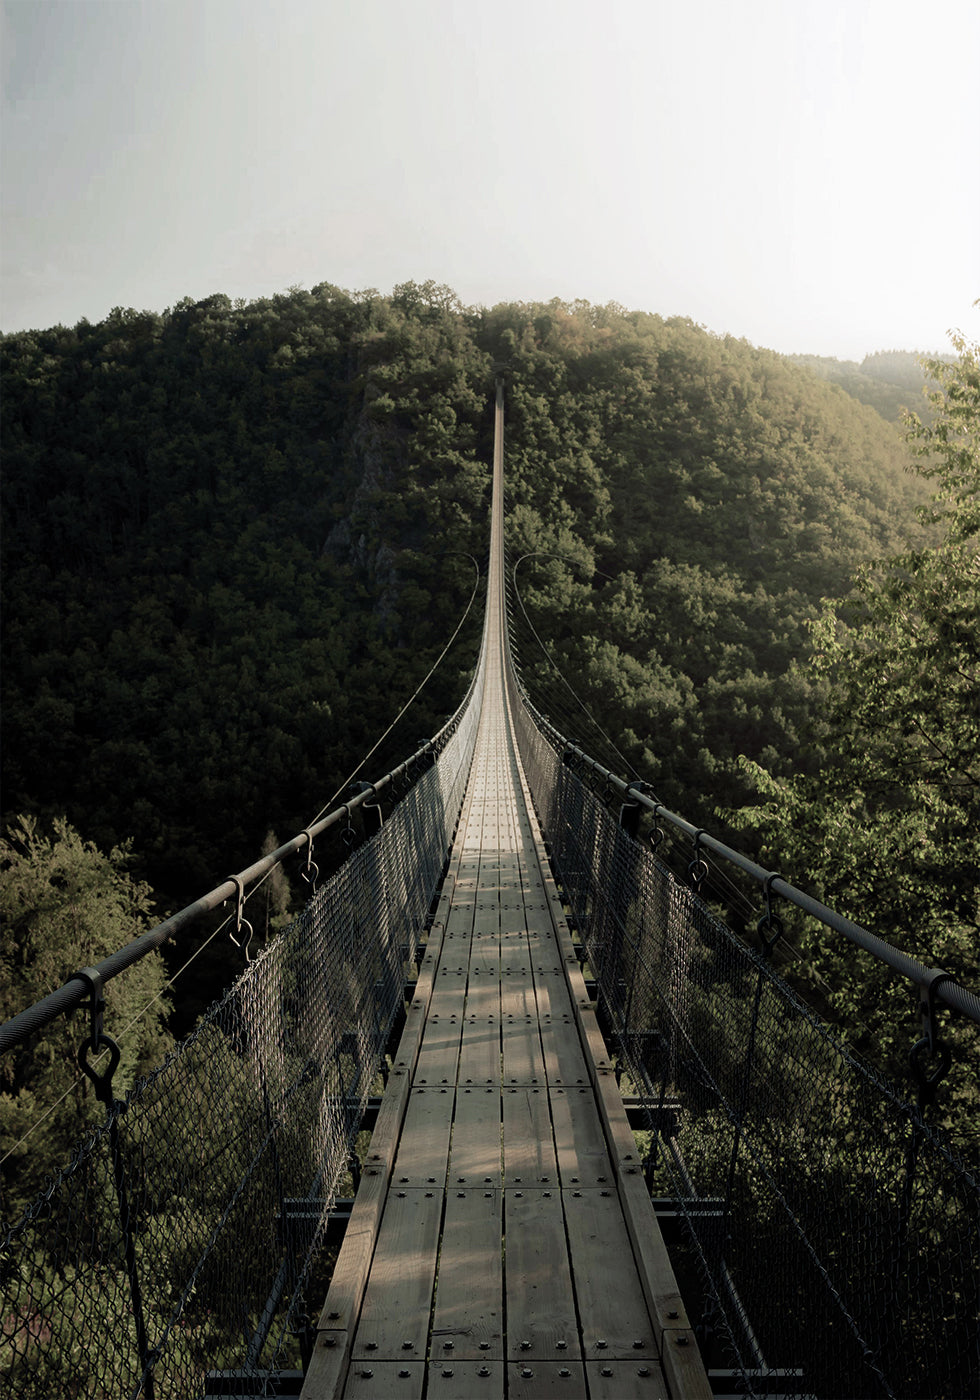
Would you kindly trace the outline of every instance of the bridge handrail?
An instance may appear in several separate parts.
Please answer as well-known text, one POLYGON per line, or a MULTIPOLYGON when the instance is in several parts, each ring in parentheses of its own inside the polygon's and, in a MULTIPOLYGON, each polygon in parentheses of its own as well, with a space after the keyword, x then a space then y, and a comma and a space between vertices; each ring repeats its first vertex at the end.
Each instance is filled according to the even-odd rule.
POLYGON ((980 997, 938 968, 930 967, 897 949, 875 934, 838 913, 812 896, 794 886, 777 873, 768 870, 666 807, 644 790, 644 786, 621 778, 563 735, 533 704, 524 691, 523 700, 535 722, 562 752, 590 769, 624 799, 634 801, 651 813, 656 821, 664 822, 690 837, 702 848, 735 866, 765 887, 773 895, 786 900, 842 935, 913 983, 930 999, 938 1000, 980 1025, 980 997))
MULTIPOLYGON (((436 753, 457 727, 472 697, 475 677, 458 709, 438 732, 398 766, 269 854, 214 888, 86 971, 97 973, 104 984, 221 905, 262 878, 291 856, 299 853, 317 837, 376 796, 424 757, 436 753)), ((90 998, 90 981, 76 972, 62 986, 0 1025, 0 1053, 22 1041, 63 1014, 68 1014, 90 998)))

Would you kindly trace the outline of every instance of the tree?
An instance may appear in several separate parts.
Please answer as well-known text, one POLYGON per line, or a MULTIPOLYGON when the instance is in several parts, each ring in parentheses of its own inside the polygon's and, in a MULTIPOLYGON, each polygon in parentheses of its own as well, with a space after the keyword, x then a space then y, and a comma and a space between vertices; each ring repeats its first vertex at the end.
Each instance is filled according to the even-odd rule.
MULTIPOLYGON (((925 363, 939 387, 928 395, 936 417, 929 423, 909 414, 907 433, 922 475, 936 482, 935 499, 919 512, 928 533, 922 546, 861 569, 842 610, 829 603, 814 627, 813 670, 827 692, 821 771, 813 778, 778 779, 756 764, 747 764, 765 802, 736 816, 738 825, 767 833, 767 854, 789 877, 818 888, 826 902, 911 954, 974 984, 980 915, 980 420, 980 347, 953 336, 959 359, 925 363)), ((901 985, 885 968, 848 950, 828 929, 805 934, 808 960, 834 990, 833 1001, 863 1049, 880 1052, 896 1071, 908 1048, 910 1020, 901 985)), ((953 1100, 976 1096, 968 1075, 954 1070, 949 1091, 953 1100)), ((975 1040, 973 1027, 949 1027, 952 1038, 975 1040)))
MULTIPOLYGON (((45 833, 33 817, 19 817, 0 841, 0 916, 5 930, 0 948, 0 1019, 8 1019, 59 987, 77 970, 98 963, 148 926, 149 888, 128 875, 129 850, 120 847, 105 855, 60 818, 45 833)), ((5 1055, 0 1065, 0 1141, 6 1214, 30 1199, 50 1172, 61 1166, 71 1144, 101 1115, 91 1084, 78 1068, 77 1052, 86 1034, 86 1025, 78 1018, 60 1018, 5 1055)), ((161 958, 154 952, 105 985, 105 1031, 120 1042, 121 1059, 112 1083, 115 1096, 120 1098, 136 1076, 158 1063, 171 1043, 163 1024, 170 1005, 162 996, 166 979, 161 958)))

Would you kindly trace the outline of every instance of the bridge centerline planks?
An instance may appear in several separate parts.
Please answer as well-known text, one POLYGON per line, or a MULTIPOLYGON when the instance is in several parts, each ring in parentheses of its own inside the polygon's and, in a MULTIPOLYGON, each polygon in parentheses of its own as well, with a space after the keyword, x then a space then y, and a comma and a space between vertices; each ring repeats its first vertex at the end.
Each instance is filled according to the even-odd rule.
POLYGON ((408 1022, 412 1043, 395 1061, 410 1078, 393 1089, 399 1096, 396 1139, 381 1141, 376 1159, 387 1164, 387 1181, 365 1180, 374 1244, 368 1267, 363 1229, 357 1231, 357 1284, 341 1250, 303 1390, 305 1400, 381 1400, 393 1396, 531 1400, 552 1395, 610 1400, 711 1395, 694 1345, 685 1345, 680 1366, 669 1343, 693 1343, 650 1204, 632 1162, 633 1144, 604 1045, 587 1010, 584 985, 526 793, 505 691, 500 551, 492 550, 483 661, 486 685, 464 808, 451 855, 451 898, 441 901, 417 995, 422 1023, 408 1022))

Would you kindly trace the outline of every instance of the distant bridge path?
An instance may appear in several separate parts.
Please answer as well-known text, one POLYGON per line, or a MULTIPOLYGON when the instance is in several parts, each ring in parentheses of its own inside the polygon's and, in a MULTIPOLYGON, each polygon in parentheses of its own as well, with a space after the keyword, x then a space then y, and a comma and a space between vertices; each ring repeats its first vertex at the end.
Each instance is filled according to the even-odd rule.
POLYGON ((340 1257, 322 1315, 302 1395, 307 1400, 427 1395, 451 1400, 562 1395, 606 1400, 711 1395, 638 1163, 636 1148, 531 808, 515 740, 508 689, 502 522, 503 403, 497 386, 491 561, 483 651, 484 695, 474 759, 450 866, 340 1257))

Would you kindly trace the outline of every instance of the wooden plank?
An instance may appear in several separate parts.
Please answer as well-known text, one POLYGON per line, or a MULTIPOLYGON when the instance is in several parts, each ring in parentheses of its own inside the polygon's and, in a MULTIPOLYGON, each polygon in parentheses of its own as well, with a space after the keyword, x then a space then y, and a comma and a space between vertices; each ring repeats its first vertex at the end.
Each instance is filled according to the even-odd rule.
POLYGON ((464 1086, 499 1085, 501 1078, 501 1047, 499 1013, 499 985, 495 982, 470 991, 467 1001, 467 1011, 474 1007, 476 1014, 467 1017, 463 1025, 457 1073, 457 1083, 464 1086))
POLYGON ((382 1217, 384 1201, 410 1097, 410 1077, 416 1061, 424 1025, 424 1018, 431 994, 438 942, 435 938, 433 954, 426 960, 410 1007, 372 1139, 351 1218, 331 1278, 331 1282, 318 1324, 318 1332, 327 1332, 333 1345, 314 1354, 322 1363, 320 1380, 314 1376, 308 1397, 335 1397, 335 1389, 324 1388, 338 1382, 337 1357, 342 1353, 345 1360, 362 1301, 382 1217))
POLYGON ((426 1368, 424 1362, 385 1361, 381 1362, 365 1360, 354 1363, 350 1368, 344 1393, 344 1400, 423 1400, 426 1368))
POLYGON ((654 1329, 643 1294, 617 1192, 611 1183, 608 1189, 563 1190, 562 1197, 573 1280, 580 1317, 583 1352, 586 1359, 657 1359, 659 1354, 654 1329))
POLYGON ((552 1088, 549 1096, 559 1176, 563 1188, 574 1189, 611 1186, 616 1179, 591 1087, 571 1087, 567 1089, 552 1088))
POLYGON ((503 1400, 506 1369, 504 1363, 498 1360, 477 1360, 463 1361, 447 1358, 440 1361, 432 1361, 429 1367, 427 1396, 434 1400, 503 1400))
POLYGON ((461 1032, 462 992, 460 984, 453 979, 455 985, 447 986, 442 980, 437 982, 431 998, 414 1077, 415 1084, 428 1085, 449 1085, 455 1082, 461 1032))
POLYGON ((393 1188, 423 1188, 434 1186, 441 1188, 445 1186, 454 1103, 453 1089, 417 1087, 412 1089, 391 1180, 393 1188))
POLYGON ((669 1394, 676 1400, 713 1400, 713 1393, 694 1334, 690 1329, 666 1330, 663 1336, 662 1365, 669 1394))
POLYGON ((513 975, 504 975, 500 980, 502 1053, 503 1057, 503 1082, 505 1086, 535 1085, 542 1086, 546 1084, 545 1064, 538 1023, 535 989, 530 979, 513 975))
POLYGON ((528 1086, 519 1088, 505 1087, 502 1098, 503 1148, 505 1182, 507 1186, 536 1187, 558 1187, 558 1173, 551 1124, 550 1108, 546 1092, 528 1086))
POLYGON ((505 1261, 505 1286, 507 1317, 507 1358, 528 1363, 543 1360, 563 1361, 579 1359, 581 1355, 560 1194, 536 1190, 509 1190, 504 1191, 505 1261))
POLYGON ((441 1191, 392 1190, 389 1194, 353 1347, 353 1360, 373 1361, 424 1359, 428 1337, 428 1322, 435 1277, 442 1206, 441 1191))
POLYGON ((304 1379, 300 1400, 339 1400, 348 1368, 352 1335, 346 1332, 335 1332, 319 1329, 304 1379))
POLYGON ((587 1395, 585 1369, 581 1361, 511 1362, 507 1368, 509 1400, 583 1400, 587 1395))
MULTIPOLYGON (((690 1322, 680 1295, 670 1259, 642 1173, 620 1174, 618 1191, 626 1225, 637 1261, 647 1304, 655 1324, 658 1347, 662 1348, 664 1332, 690 1332, 690 1322)), ((682 1357, 688 1370, 690 1364, 682 1357)))
POLYGON ((456 1362, 464 1360, 503 1360, 502 1201, 500 1189, 449 1190, 447 1194, 430 1351, 432 1360, 440 1358, 456 1362))
POLYGON ((486 977, 498 978, 500 969, 500 944, 499 929, 496 927, 482 931, 476 931, 470 947, 469 968, 470 985, 477 977, 486 977))
MULTIPOLYGON (((667 1400, 670 1394, 660 1364, 655 1360, 587 1361, 585 1368, 590 1400, 667 1400)), ((673 1393, 673 1400, 688 1400, 687 1393, 683 1391, 673 1393)))
POLYGON ((497 1087, 471 1089, 459 1085, 457 1089, 447 1183, 448 1187, 501 1187, 501 1136, 502 1130, 500 1093, 497 1087))

